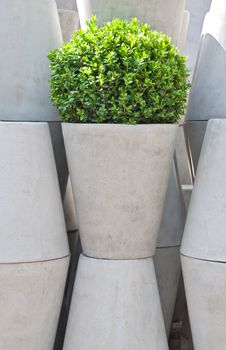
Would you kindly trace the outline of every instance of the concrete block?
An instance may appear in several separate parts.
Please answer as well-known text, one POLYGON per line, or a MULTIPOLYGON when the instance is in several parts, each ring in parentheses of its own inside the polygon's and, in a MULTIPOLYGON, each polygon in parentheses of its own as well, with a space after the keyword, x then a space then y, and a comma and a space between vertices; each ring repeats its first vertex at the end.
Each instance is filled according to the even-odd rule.
POLYGON ((182 255, 181 257, 186 294, 187 301, 194 345, 195 350, 224 350, 226 342, 226 316, 226 263, 213 262, 191 258, 182 255))
POLYGON ((181 271, 180 256, 180 246, 176 247, 157 248, 154 258, 154 262, 156 277, 158 285, 159 292, 163 315, 167 336, 169 337, 173 316, 176 300, 179 283, 181 271))
POLYGON ((68 244, 58 181, 51 140, 47 123, 11 122, 0 122, 0 141, 1 149, 5 149, 1 156, 0 163, 0 231, 1 235, 0 242, 0 263, 7 263, 41 261, 65 257, 69 254, 68 244))
POLYGON ((226 120, 214 119, 208 122, 206 133, 203 144, 198 167, 193 191, 188 212, 182 244, 181 251, 183 255, 200 259, 204 259, 214 261, 226 262, 226 238, 225 234, 226 220, 225 210, 226 194, 226 166, 225 155, 226 133, 226 120))
POLYGON ((174 147, 178 128, 176 125, 138 125, 134 126, 114 124, 75 124, 63 123, 63 131, 69 168, 76 208, 79 229, 84 253, 88 256, 111 259, 131 259, 148 257, 154 254, 170 172, 173 158, 174 147))
POLYGON ((72 35, 79 27, 79 21, 78 12, 70 10, 60 9, 59 8, 58 12, 61 26, 62 34, 64 42, 66 42, 70 40, 72 35))
POLYGON ((78 9, 81 25, 88 19, 89 19, 91 14, 95 14, 99 23, 102 24, 115 18, 120 18, 129 19, 136 17, 143 22, 150 24, 152 28, 160 31, 172 37, 174 44, 178 45, 180 36, 180 30, 183 19, 185 7, 185 0, 174 0, 170 1, 162 0, 141 0, 139 3, 135 0, 115 0, 114 2, 111 0, 77 0, 78 9))
POLYGON ((0 348, 6 350, 22 350, 26 349, 33 350, 48 350, 53 349, 57 326, 63 295, 69 261, 69 257, 60 259, 41 262, 13 264, 0 264, 0 279, 1 283, 0 292, 0 308, 1 312, 0 317, 0 348))
POLYGON ((12 0, 3 2, 0 14, 0 35, 1 47, 4 47, 0 54, 1 77, 0 112, 0 120, 13 121, 52 121, 58 119, 58 114, 56 109, 52 105, 49 98, 50 92, 48 80, 50 75, 49 70, 49 62, 47 56, 50 50, 58 48, 62 42, 62 37, 57 9, 55 1, 49 0, 42 1, 32 0, 12 0))
POLYGON ((117 350, 121 349, 132 350, 168 350, 166 335, 162 315, 154 269, 152 258, 135 260, 105 260, 89 258, 81 255, 79 263, 72 301, 64 346, 63 350, 73 350, 77 349, 86 350, 117 350))

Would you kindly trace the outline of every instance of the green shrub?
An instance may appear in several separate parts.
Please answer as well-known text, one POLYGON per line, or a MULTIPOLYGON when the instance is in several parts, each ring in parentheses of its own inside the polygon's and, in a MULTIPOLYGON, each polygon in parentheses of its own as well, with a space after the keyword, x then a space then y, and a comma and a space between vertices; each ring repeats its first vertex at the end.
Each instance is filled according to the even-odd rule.
POLYGON ((51 76, 50 81, 52 102, 59 110, 62 120, 70 122, 91 123, 122 123, 126 124, 173 123, 177 122, 184 111, 189 86, 188 79, 188 71, 185 64, 186 58, 180 55, 178 51, 171 43, 171 39, 161 33, 151 30, 149 26, 141 23, 135 18, 130 21, 116 19, 98 28, 94 16, 88 25, 88 29, 76 31, 69 43, 65 43, 61 48, 49 53, 51 76))

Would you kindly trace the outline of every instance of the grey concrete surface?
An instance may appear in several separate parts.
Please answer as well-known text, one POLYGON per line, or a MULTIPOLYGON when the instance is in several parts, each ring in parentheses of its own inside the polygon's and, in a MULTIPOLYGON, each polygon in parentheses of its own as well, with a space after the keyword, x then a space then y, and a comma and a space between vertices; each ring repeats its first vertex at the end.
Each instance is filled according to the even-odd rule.
POLYGON ((55 1, 49 0, 42 1, 32 0, 13 0, 9 1, 4 1, 0 13, 0 40, 2 48, 0 58, 1 73, 0 120, 39 121, 52 121, 58 119, 58 114, 56 110, 52 105, 49 98, 50 92, 48 80, 50 75, 49 70, 49 62, 47 56, 48 52, 52 49, 58 48, 62 42, 62 37, 57 9, 55 1))
POLYGON ((180 246, 175 247, 157 248, 154 258, 154 263, 156 276, 160 297, 161 304, 166 331, 168 337, 169 337, 171 326, 177 294, 179 283, 181 271, 180 256, 180 246))
POLYGON ((179 246, 181 243, 184 228, 185 220, 185 209, 183 201, 182 195, 175 168, 173 164, 170 175, 163 211, 159 232, 157 244, 157 247, 172 247, 179 246))
POLYGON ((225 234, 226 220, 225 210, 226 194, 226 155, 225 151, 226 137, 226 120, 220 119, 209 120, 206 132, 199 161, 196 177, 187 217, 181 250, 182 254, 191 257, 208 260, 226 262, 226 238, 225 234))
POLYGON ((68 255, 69 251, 60 193, 51 140, 47 123, 11 122, 0 122, 0 141, 2 152, 0 162, 0 209, 0 230, 1 234, 0 255, 0 263, 24 262, 39 261, 61 258, 68 255))
MULTIPOLYGON (((192 87, 190 94, 187 114, 186 117, 186 121, 205 121, 214 118, 226 118, 226 101, 224 92, 226 87, 226 53, 224 48, 209 30, 209 33, 207 33, 203 36, 196 68, 193 78, 192 87)), ((225 33, 226 25, 226 20, 225 22, 225 27, 220 29, 225 33)), ((216 21, 221 22, 216 19, 215 24, 216 26, 216 21)))
POLYGON ((77 10, 76 1, 77 0, 56 0, 57 6, 60 9, 75 10, 75 11, 77 10))
POLYGON ((117 17, 128 19, 135 17, 146 23, 151 24, 152 28, 160 31, 172 37, 173 41, 178 46, 180 42, 180 30, 182 25, 185 7, 185 0, 143 0, 139 1, 139 3, 135 0, 114 0, 116 1, 108 0, 77 0, 77 4, 81 25, 89 18, 91 14, 96 14, 99 24, 117 17))
POLYGON ((162 315, 154 269, 152 258, 135 260, 105 260, 88 258, 82 255, 79 262, 76 281, 74 287, 73 296, 64 346, 63 350, 73 350, 77 349, 86 350, 117 350, 121 349, 130 350, 168 350, 166 335, 162 315))
POLYGON ((137 126, 114 124, 73 124, 63 123, 63 132, 70 174, 83 250, 87 256, 112 259, 128 259, 143 258, 154 254, 170 172, 178 126, 174 125, 135 125, 137 126))
POLYGON ((195 350, 225 350, 226 338, 226 316, 225 318, 226 312, 226 263, 213 262, 186 257, 182 255, 181 257, 188 307, 195 350))
POLYGON ((191 70, 191 76, 192 76, 196 61, 200 42, 202 27, 205 15, 209 10, 211 2, 211 0, 203 0, 199 1, 195 0, 187 0, 186 3, 186 8, 190 13, 190 20, 187 37, 185 49, 185 53, 188 58, 187 64, 189 69, 191 70))
POLYGON ((183 17, 181 25, 181 28, 178 35, 178 41, 177 45, 181 53, 184 53, 185 47, 188 31, 190 20, 190 12, 186 10, 187 11, 184 11, 183 17))
POLYGON ((60 9, 58 11, 60 22, 62 33, 63 38, 64 42, 68 42, 71 38, 72 34, 79 28, 79 21, 78 12, 70 10, 60 9))
POLYGON ((69 261, 69 257, 60 259, 42 262, 14 264, 0 264, 0 323, 0 349, 9 350, 48 350, 53 349, 57 326, 63 295, 69 261))
POLYGON ((186 127, 187 128, 188 144, 190 144, 190 159, 193 169, 193 179, 195 176, 196 169, 202 143, 202 137, 204 133, 206 121, 215 118, 226 118, 226 101, 224 92, 226 87, 226 18, 224 15, 226 11, 226 2, 218 1, 213 0, 211 6, 210 11, 206 14, 202 30, 202 39, 200 43, 200 47, 195 69, 192 84, 192 88, 190 93, 187 113, 186 118, 186 122, 191 124, 186 127), (200 124, 192 123, 199 120, 200 124))

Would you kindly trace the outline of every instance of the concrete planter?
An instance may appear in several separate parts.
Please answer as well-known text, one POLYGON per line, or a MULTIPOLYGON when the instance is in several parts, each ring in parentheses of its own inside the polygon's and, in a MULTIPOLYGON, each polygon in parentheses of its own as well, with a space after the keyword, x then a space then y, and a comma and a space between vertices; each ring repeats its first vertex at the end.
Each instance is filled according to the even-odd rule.
POLYGON ((225 195, 226 183, 226 170, 225 153, 226 131, 226 120, 216 119, 209 121, 200 157, 197 173, 186 222, 181 251, 183 255, 195 258, 222 262, 226 262, 226 241, 225 230, 226 224, 225 207, 226 193, 225 195))
POLYGON ((181 255, 184 281, 186 290, 186 295, 191 325, 192 334, 195 350, 224 350, 226 342, 226 335, 225 331, 226 327, 226 322, 225 318, 226 312, 226 264, 222 263, 195 259, 181 255))
POLYGON ((139 125, 135 126, 106 124, 71 124, 63 123, 63 132, 72 185, 74 196, 79 229, 84 253, 88 256, 109 259, 132 259, 149 257, 154 254, 168 182, 173 156, 174 146, 178 127, 174 125, 139 125))
POLYGON ((58 11, 60 22, 62 32, 63 40, 66 42, 70 40, 72 35, 74 32, 74 31, 78 30, 79 26, 79 20, 78 13, 75 11, 63 9, 59 9, 58 11))
POLYGON ((5 264, 0 264, 0 278, 1 282, 0 295, 0 307, 1 311, 0 320, 0 348, 6 350, 22 350, 26 349, 33 350, 48 350, 53 349, 57 326, 64 290, 68 265, 69 261, 69 257, 60 259, 40 262, 5 264))
POLYGON ((49 62, 47 56, 48 52, 52 49, 58 48, 62 42, 62 37, 58 15, 55 1, 51 0, 38 1, 34 0, 14 0, 10 1, 5 1, 1 8, 0 19, 1 47, 5 47, 0 56, 1 76, 1 85, 5 87, 1 90, 0 103, 1 120, 38 121, 53 121, 57 120, 57 111, 53 108, 49 98, 50 91, 48 82, 49 76, 49 62))
POLYGON ((187 114, 186 117, 188 144, 190 144, 190 151, 191 162, 195 177, 195 172, 197 167, 197 163, 201 149, 202 139, 206 123, 209 119, 218 118, 226 119, 226 101, 224 92, 226 88, 226 15, 226 3, 223 1, 213 0, 211 6, 210 10, 205 17, 203 25, 199 54, 197 60, 192 83, 192 88, 190 94, 187 114), (193 129, 197 126, 197 131, 193 129))
POLYGON ((6 350, 30 348, 28 350, 49 350, 53 346, 66 278, 69 259, 69 252, 57 175, 48 124, 44 123, 30 123, 0 122, 0 143, 3 151, 0 162, 0 234, 0 278, 1 282, 0 295, 1 302, 0 329, 0 348, 6 350))
POLYGON ((152 28, 160 31, 172 37, 175 44, 178 45, 180 41, 180 30, 182 25, 185 7, 185 0, 174 0, 170 1, 160 0, 146 0, 142 1, 142 5, 135 0, 124 1, 120 0, 116 0, 113 2, 110 0, 76 0, 81 24, 82 28, 85 24, 86 20, 90 18, 91 14, 95 14, 99 23, 101 24, 106 21, 110 21, 114 18, 120 18, 131 19, 132 17, 136 17, 146 23, 151 24, 152 28))
POLYGON ((72 350, 76 349, 87 350, 116 350, 120 349, 143 350, 168 350, 168 348, 155 276, 152 258, 135 260, 105 260, 88 258, 82 255, 79 262, 76 280, 64 346, 63 350, 72 350))
POLYGON ((213 119, 208 122, 206 133, 203 144, 198 167, 193 191, 187 217, 181 250, 181 256, 185 286, 194 344, 196 350, 221 350, 225 349, 226 309, 225 295, 226 243, 225 231, 226 223, 225 211, 226 191, 226 170, 225 153, 226 131, 226 120, 220 119, 213 119))

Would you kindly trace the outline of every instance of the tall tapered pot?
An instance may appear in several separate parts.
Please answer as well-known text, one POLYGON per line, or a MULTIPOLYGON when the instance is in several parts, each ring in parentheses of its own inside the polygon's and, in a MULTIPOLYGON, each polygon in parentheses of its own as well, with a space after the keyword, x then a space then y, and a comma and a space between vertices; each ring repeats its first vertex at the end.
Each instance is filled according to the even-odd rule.
POLYGON ((226 138, 226 120, 220 119, 209 120, 202 148, 187 218, 181 250, 181 255, 186 294, 187 298, 195 350, 224 350, 226 339, 225 333, 226 323, 225 312, 226 308, 225 295, 225 286, 226 240, 225 236, 226 218, 225 214, 226 190, 226 156, 225 152, 226 138))
POLYGON ((79 230, 84 253, 88 256, 110 259, 132 259, 149 257, 154 254, 169 177, 171 166, 177 129, 177 125, 139 125, 135 126, 114 124, 73 124, 63 123, 63 131, 66 150, 75 202, 79 230))
POLYGON ((1 285, 0 290, 1 307, 0 320, 0 348, 6 350, 24 350, 25 346, 28 350, 47 350, 52 349, 54 342, 63 295, 69 260, 69 252, 59 188, 50 135, 47 123, 30 123, 0 122, 0 142, 3 151, 0 160, 0 274, 1 285))

